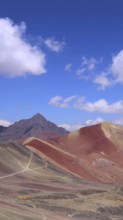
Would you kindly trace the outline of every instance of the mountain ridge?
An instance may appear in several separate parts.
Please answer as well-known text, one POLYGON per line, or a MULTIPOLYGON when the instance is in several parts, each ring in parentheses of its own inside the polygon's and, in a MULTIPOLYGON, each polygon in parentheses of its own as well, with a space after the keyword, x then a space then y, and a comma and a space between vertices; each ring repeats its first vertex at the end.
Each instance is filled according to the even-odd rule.
POLYGON ((4 128, 0 133, 0 141, 17 141, 15 140, 21 141, 27 138, 28 137, 33 136, 39 138, 45 139, 57 137, 69 133, 68 131, 61 127, 59 127, 55 124, 54 123, 49 121, 43 116, 39 113, 37 113, 37 114, 28 119, 23 119, 16 122, 4 130, 4 128))
POLYGON ((100 124, 84 127, 76 131, 70 133, 64 136, 48 140, 44 143, 40 140, 34 138, 26 143, 26 145, 38 153, 42 153, 54 161, 54 163, 57 162, 61 166, 66 169, 70 172, 78 175, 82 178, 94 181, 113 183, 115 182, 119 183, 123 182, 123 169, 122 171, 123 163, 123 126, 111 123, 103 123, 100 124), (59 152, 59 149, 66 153, 64 154, 59 152))

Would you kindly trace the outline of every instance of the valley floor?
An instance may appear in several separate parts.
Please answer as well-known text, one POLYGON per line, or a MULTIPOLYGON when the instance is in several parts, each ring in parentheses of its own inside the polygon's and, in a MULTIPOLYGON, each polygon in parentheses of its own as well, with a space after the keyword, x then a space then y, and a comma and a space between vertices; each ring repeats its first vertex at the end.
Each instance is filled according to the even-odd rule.
POLYGON ((39 157, 35 154, 30 151, 23 146, 23 151, 22 146, 10 143, 12 144, 0 144, 0 219, 4 220, 67 220, 71 219, 75 220, 79 219, 84 220, 122 220, 123 212, 123 189, 120 185, 112 184, 106 184, 86 181, 80 178, 78 178, 48 162, 43 158, 39 157))

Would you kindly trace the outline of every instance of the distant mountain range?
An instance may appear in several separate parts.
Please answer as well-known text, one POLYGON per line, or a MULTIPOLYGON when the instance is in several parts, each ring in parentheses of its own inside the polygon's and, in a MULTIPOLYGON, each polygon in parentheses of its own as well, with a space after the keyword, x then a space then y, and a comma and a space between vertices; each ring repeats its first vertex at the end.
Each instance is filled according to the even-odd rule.
POLYGON ((32 118, 18 121, 19 122, 16 122, 12 125, 7 128, 0 126, 0 141, 22 141, 27 138, 32 136, 38 138, 45 139, 54 138, 70 133, 61 127, 59 127, 55 124, 49 121, 44 117, 40 114, 39 113, 35 115, 32 118))
POLYGON ((20 143, 27 147, 31 151, 36 154, 39 158, 41 155, 56 166, 65 170, 84 179, 92 181, 96 181, 114 183, 123 183, 123 126, 122 126, 107 122, 91 126, 84 127, 80 129, 70 133, 63 128, 59 127, 53 123, 49 121, 40 114, 35 114, 32 118, 18 121, 12 125, 7 128, 0 126, 0 142, 14 142, 15 145, 20 143))

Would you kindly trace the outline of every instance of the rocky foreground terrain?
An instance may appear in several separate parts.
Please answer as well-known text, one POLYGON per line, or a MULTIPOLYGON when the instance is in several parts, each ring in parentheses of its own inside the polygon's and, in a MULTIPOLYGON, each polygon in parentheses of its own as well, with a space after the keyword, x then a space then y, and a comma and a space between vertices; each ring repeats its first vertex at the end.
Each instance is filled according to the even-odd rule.
POLYGON ((20 220, 55 220, 81 219, 83 220, 92 219, 105 220, 122 219, 123 213, 123 191, 122 184, 109 184, 89 181, 75 176, 63 169, 61 169, 53 163, 46 160, 44 156, 38 156, 33 152, 29 150, 25 147, 19 144, 8 143, 6 144, 0 144, 0 219, 5 220, 11 220, 15 219, 20 220))

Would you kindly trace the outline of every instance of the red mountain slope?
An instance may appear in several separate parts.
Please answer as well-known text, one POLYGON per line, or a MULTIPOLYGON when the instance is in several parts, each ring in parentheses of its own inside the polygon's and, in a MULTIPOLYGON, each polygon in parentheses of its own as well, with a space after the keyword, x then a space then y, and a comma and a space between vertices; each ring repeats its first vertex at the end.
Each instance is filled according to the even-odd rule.
POLYGON ((110 123, 103 123, 101 124, 82 128, 77 131, 56 139, 48 141, 49 142, 44 142, 40 140, 34 139, 27 141, 27 144, 45 155, 50 159, 64 168, 80 176, 89 180, 93 180, 105 182, 123 182, 123 127, 121 126, 110 123))

